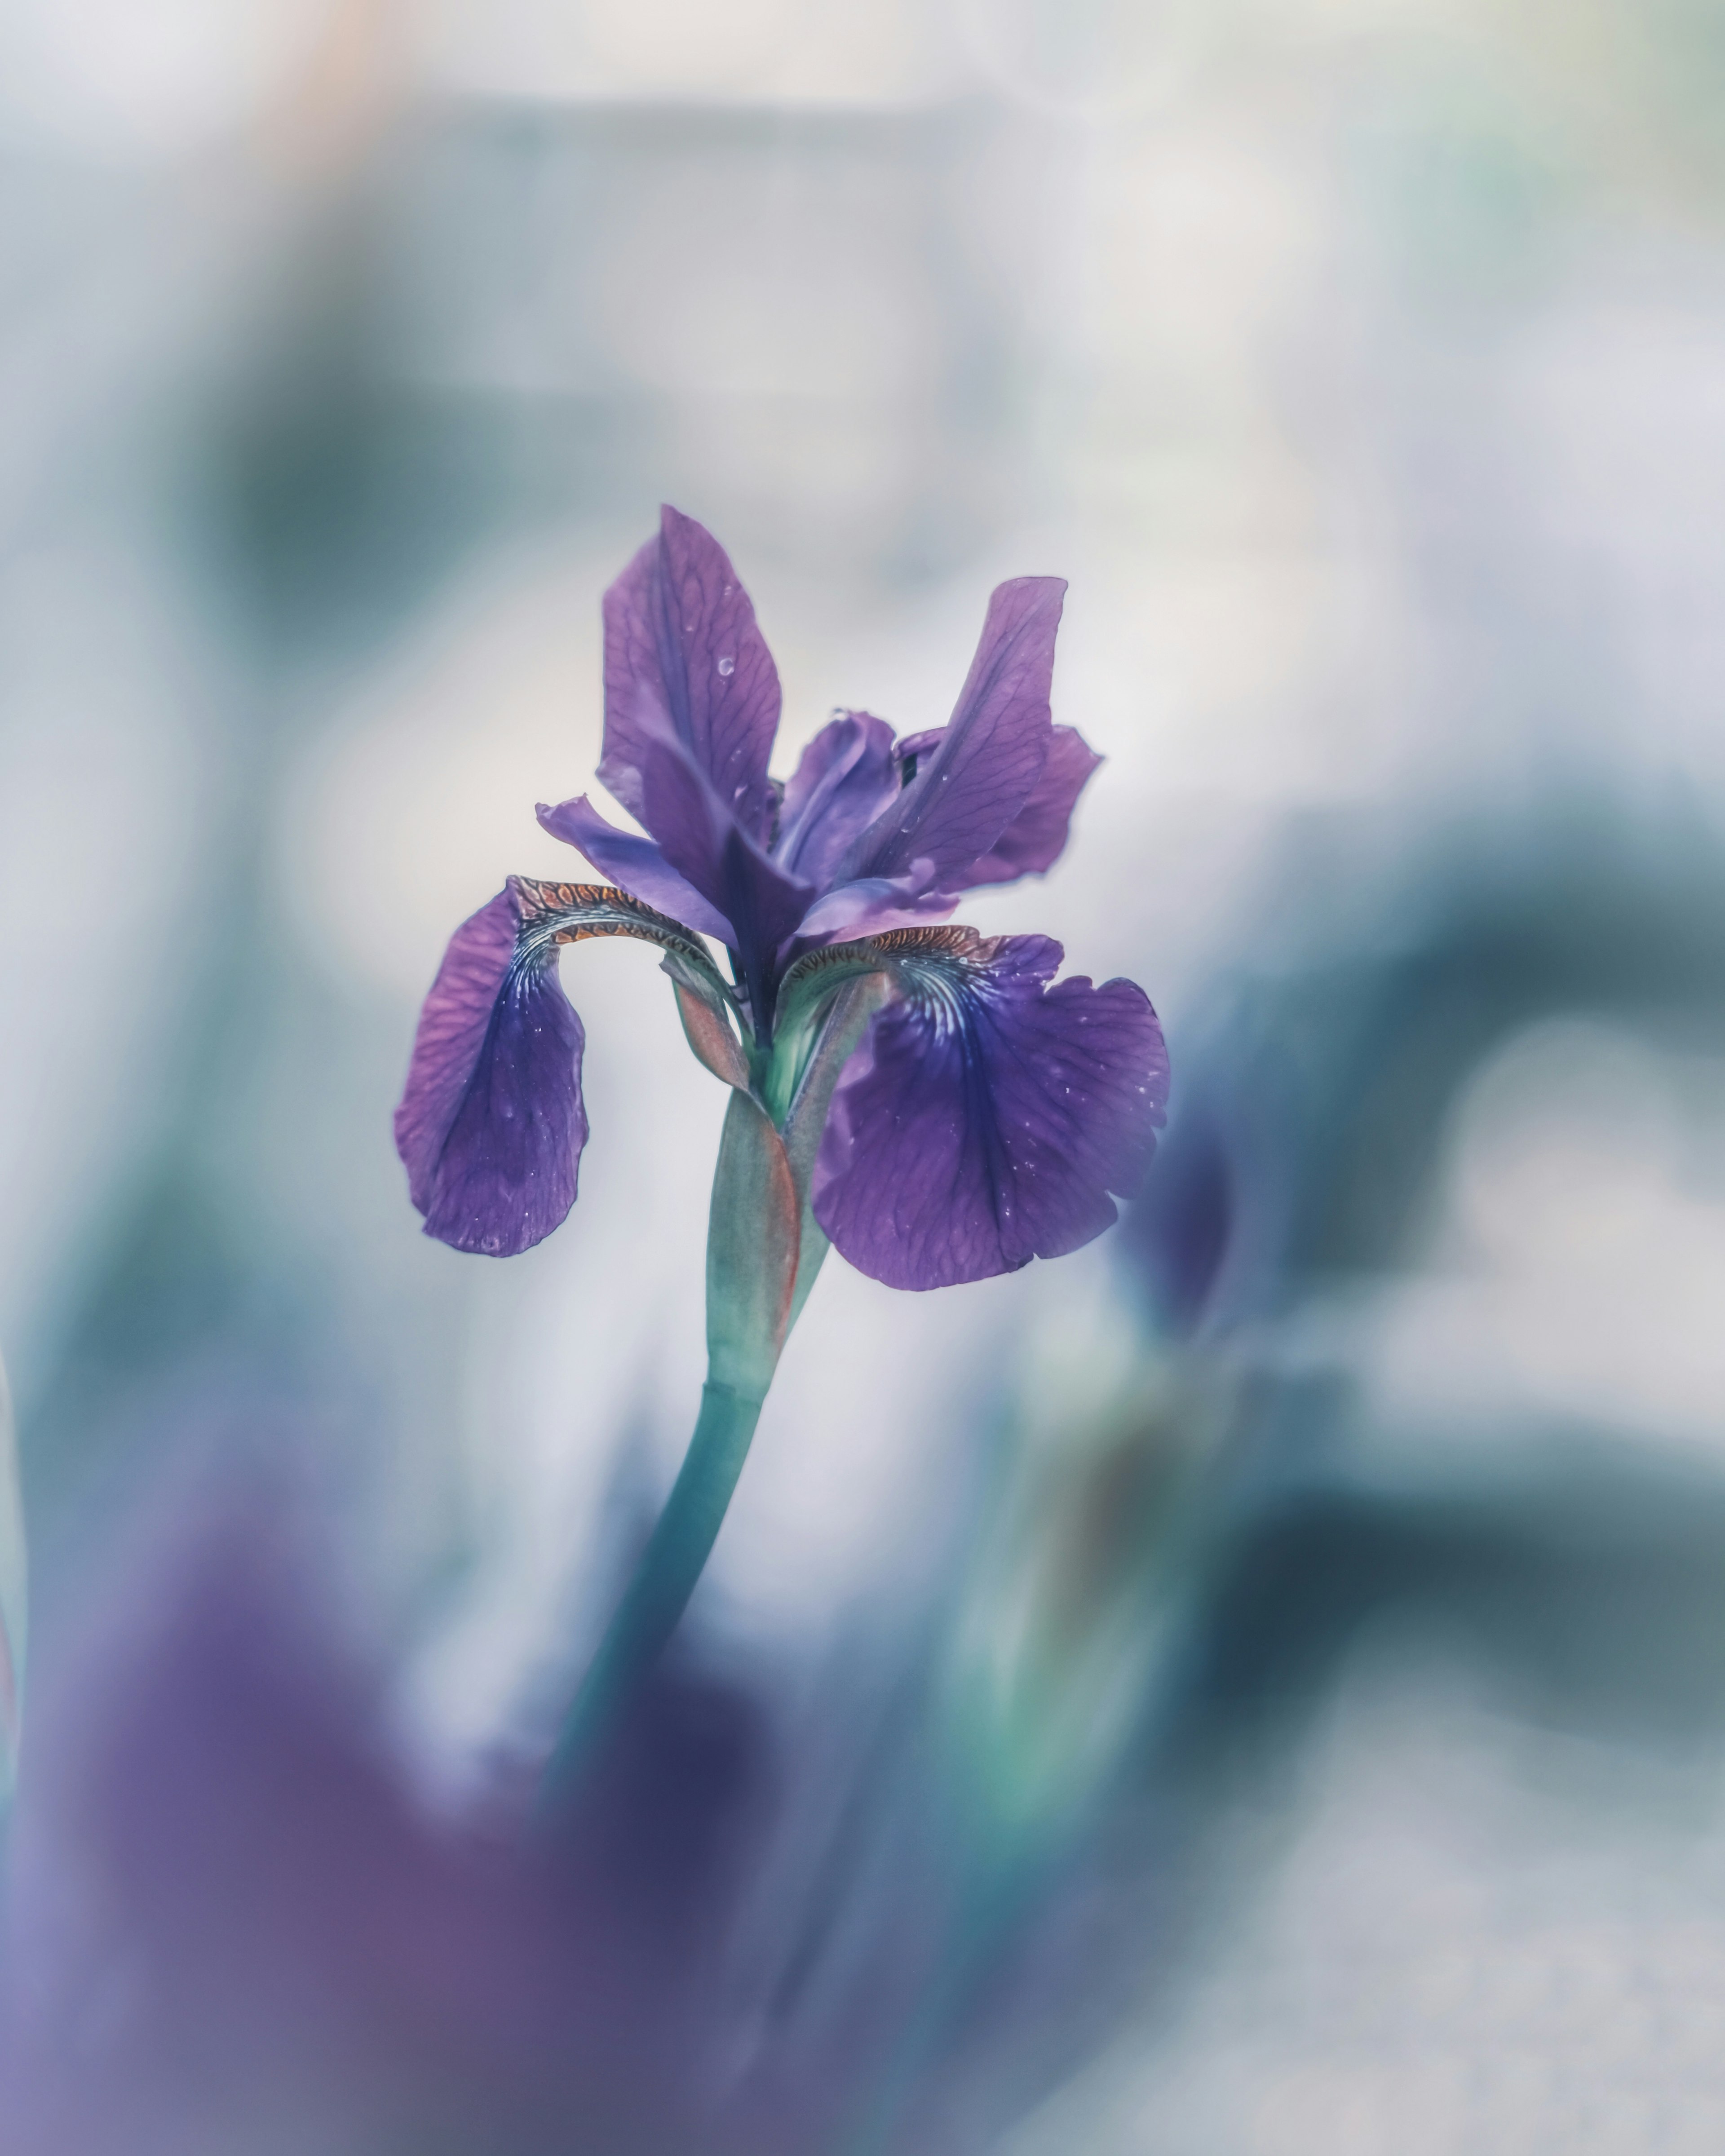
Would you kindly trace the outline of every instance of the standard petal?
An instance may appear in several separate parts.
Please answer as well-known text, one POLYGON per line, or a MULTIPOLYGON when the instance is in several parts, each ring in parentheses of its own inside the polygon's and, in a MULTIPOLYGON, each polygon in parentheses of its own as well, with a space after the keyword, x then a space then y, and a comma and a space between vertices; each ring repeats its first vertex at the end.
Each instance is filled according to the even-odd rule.
POLYGON ((700 524, 665 506, 658 536, 642 548, 603 599, 605 721, 599 778, 629 811, 652 830, 645 798, 644 767, 650 743, 667 737, 682 744, 745 833, 761 843, 768 837, 771 803, 767 773, 782 702, 776 667, 756 623, 752 606, 723 549, 700 524))
POLYGON ((576 1198, 579 1157, 588 1132, 579 1087, 583 1030, 556 978, 556 944, 547 942, 524 951, 520 945, 521 907, 515 890, 507 888, 456 930, 421 1014, 406 1088, 395 1119, 395 1139, 428 1234, 460 1250, 497 1256, 517 1254, 538 1242, 562 1222, 576 1198))
POLYGON ((983 1278, 1080 1248, 1117 1219, 1112 1197, 1133 1195, 1147 1171, 1165 1114, 1168 1070, 1159 1023, 1142 989, 1121 978, 1096 986, 1080 977, 1048 986, 1063 954, 1052 940, 1032 936, 983 942, 957 928, 880 939, 900 976, 900 998, 879 1014, 836 1094, 817 1163, 813 1200, 816 1219, 841 1253, 860 1270, 896 1287, 925 1289, 983 1278))
POLYGON ((839 713, 808 743, 785 792, 773 856, 786 870, 824 889, 833 880, 847 850, 899 793, 901 782, 893 728, 866 712, 839 713))
POLYGON ((937 736, 915 737, 919 752, 914 776, 856 844, 845 865, 849 877, 903 874, 917 858, 931 859, 942 881, 952 881, 991 850, 1034 792, 1048 756, 1052 728, 1049 701, 1055 641, 1065 586, 1059 578, 1027 578, 1004 583, 992 595, 979 645, 951 721, 937 736))
POLYGON ((610 881, 697 932, 732 945, 737 939, 732 923, 667 862, 660 846, 653 840, 619 830, 599 814, 584 795, 552 807, 539 804, 536 812, 540 824, 553 836, 577 849, 610 881))
POLYGON ((1027 874, 1045 872, 1062 852, 1067 841, 1071 814, 1081 792, 1104 759, 1091 750, 1075 728, 1053 726, 1048 757, 1029 798, 988 852, 964 871, 960 880, 963 888, 1013 880, 1027 874))
POLYGON ((738 953, 757 1015, 765 999, 774 953, 796 931, 815 895, 814 886, 787 874, 770 860, 737 824, 696 762, 676 744, 661 742, 649 749, 644 771, 644 820, 656 834, 665 858, 734 929, 727 942, 738 953))

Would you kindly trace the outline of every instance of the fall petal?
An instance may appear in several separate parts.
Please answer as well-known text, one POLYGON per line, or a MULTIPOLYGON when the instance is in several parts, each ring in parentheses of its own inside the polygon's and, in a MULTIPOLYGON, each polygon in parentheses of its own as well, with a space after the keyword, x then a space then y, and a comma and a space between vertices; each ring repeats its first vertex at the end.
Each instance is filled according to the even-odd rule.
POLYGON ((522 954, 518 943, 521 912, 514 891, 506 889, 456 930, 422 1012, 404 1094, 395 1119, 396 1145, 408 1169, 412 1200, 425 1217, 425 1233, 461 1250, 493 1255, 515 1255, 542 1240, 565 1219, 576 1197, 579 1158, 588 1132, 580 1088, 583 1029, 557 980, 554 945, 522 954))
POLYGON ((890 1285, 919 1290, 984 1278, 1081 1248, 1117 1219, 1113 1197, 1135 1194, 1147 1170, 1165 1113, 1168 1068, 1159 1024, 1147 999, 1132 983, 1071 978, 1049 987, 1062 952, 1050 939, 1024 936, 941 952, 904 967, 901 995, 878 1015, 836 1094, 816 1167, 813 1208, 822 1228, 851 1264, 890 1285))

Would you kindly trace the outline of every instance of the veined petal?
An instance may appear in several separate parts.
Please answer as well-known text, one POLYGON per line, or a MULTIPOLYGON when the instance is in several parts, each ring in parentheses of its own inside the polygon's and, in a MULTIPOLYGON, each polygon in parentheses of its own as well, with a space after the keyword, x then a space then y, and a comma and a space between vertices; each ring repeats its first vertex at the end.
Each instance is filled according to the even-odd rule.
POLYGON ((1071 814, 1081 792, 1104 759, 1089 748, 1077 730, 1057 725, 1051 729, 1049 753, 1035 787, 1013 822, 1004 830, 989 851, 964 871, 959 882, 966 888, 1013 880, 1027 874, 1046 872, 1064 850, 1068 838, 1071 814))
POLYGON ((936 737, 916 737, 918 756, 915 776, 858 841, 845 865, 849 877, 903 874, 917 858, 930 858, 942 882, 962 881, 964 872, 990 850, 1032 797, 1048 757, 1052 728, 1049 702, 1055 645, 1065 586, 1059 578, 1027 577, 1001 584, 992 595, 979 645, 951 721, 936 737))
POLYGON ((605 721, 599 778, 619 802, 656 836, 646 798, 645 766, 650 744, 665 737, 680 743, 747 835, 762 843, 768 837, 771 802, 767 773, 782 702, 778 674, 748 599, 723 549, 700 524, 665 506, 658 536, 641 549, 603 601, 605 721))
POLYGON ((428 1234, 459 1249, 492 1255, 516 1255, 541 1240, 565 1219, 577 1195, 578 1163, 589 1130, 579 1089, 584 1033, 555 975, 560 946, 597 936, 628 935, 658 945, 675 983, 722 1009, 729 997, 704 950, 684 927, 619 889, 511 878, 504 891, 456 930, 422 1012, 403 1096, 394 1119, 397 1144, 428 1234))
POLYGON ((786 788, 773 856, 788 871, 823 887, 832 881, 845 855, 860 835, 898 793, 901 783, 893 728, 868 713, 845 711, 834 716, 808 744, 786 788))
POLYGON ((1080 976, 1049 986, 1063 954, 1057 942, 1036 936, 980 940, 968 928, 902 930, 872 943, 896 975, 897 998, 877 1015, 835 1094, 817 1162, 813 1194, 814 1216, 836 1247, 858 1269, 892 1286, 920 1290, 987 1277, 1081 1248, 1117 1218, 1111 1195, 1133 1195, 1147 1171, 1165 1114, 1168 1069, 1159 1023, 1142 990, 1122 978, 1096 985, 1080 976))
POLYGON ((550 834, 576 848, 603 876, 649 906, 702 934, 712 936, 727 944, 734 943, 737 933, 730 921, 666 860, 660 847, 652 839, 622 831, 602 817, 584 794, 552 808, 540 803, 536 811, 539 823, 550 834))
POLYGON ((397 1144, 428 1234, 459 1249, 492 1255, 513 1255, 538 1242, 561 1224, 576 1199, 579 1158, 588 1131, 579 1086, 584 1032, 555 978, 555 945, 521 951, 521 911, 515 891, 507 888, 456 930, 422 1012, 404 1094, 394 1119, 397 1144))

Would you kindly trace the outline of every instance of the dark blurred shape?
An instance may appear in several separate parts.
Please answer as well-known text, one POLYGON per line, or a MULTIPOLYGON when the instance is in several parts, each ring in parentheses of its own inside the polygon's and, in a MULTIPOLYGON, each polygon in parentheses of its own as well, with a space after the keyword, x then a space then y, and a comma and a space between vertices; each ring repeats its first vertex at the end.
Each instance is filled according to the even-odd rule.
MULTIPOLYGON (((1526 821, 1486 819, 1434 835, 1389 865, 1326 833, 1293 833, 1268 887, 1280 896, 1260 965, 1218 986, 1215 1009, 1174 1046, 1175 1111, 1153 1190, 1132 1214, 1122 1246, 1163 1336, 1187 1342, 1189 1381, 1226 1390, 1236 1404, 1204 1487, 1207 1588, 1194 1607, 1188 1713, 1211 1738, 1268 1717, 1284 1732, 1322 1696, 1361 1633, 1389 1614, 1435 1624, 1504 1676, 1527 1710, 1622 1736, 1711 1739, 1725 1712, 1725 1671, 1717 1651, 1725 1564, 1725 1464, 1613 1428, 1607 1404, 1587 1419, 1509 1396, 1464 1454, 1390 1453, 1348 1345, 1289 1356, 1277 1346, 1338 1291, 1382 1292, 1419 1276, 1437 1220, 1438 1180, 1458 1098, 1496 1049, 1534 1024, 1558 1016, 1607 1021, 1659 1050, 1725 1051, 1725 855, 1713 834, 1678 813, 1656 827, 1582 801, 1526 821)), ((1369 1313, 1349 1337, 1371 1338, 1369 1313)))
POLYGON ((1331 1490, 1282 1507, 1242 1534, 1219 1578, 1205 1634, 1199 1696, 1209 1732, 1252 1725, 1286 1734, 1322 1697, 1351 1648, 1368 1630, 1389 1625, 1491 1666, 1502 1697, 1534 1720, 1631 1744, 1712 1748, 1725 1732, 1725 1478, 1572 1459, 1557 1472, 1487 1497, 1427 1499, 1331 1490))

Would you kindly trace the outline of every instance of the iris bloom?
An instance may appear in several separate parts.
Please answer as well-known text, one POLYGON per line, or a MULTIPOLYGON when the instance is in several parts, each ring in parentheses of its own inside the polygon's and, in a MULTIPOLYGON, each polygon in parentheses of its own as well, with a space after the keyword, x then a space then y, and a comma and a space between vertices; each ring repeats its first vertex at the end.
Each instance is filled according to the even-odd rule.
POLYGON ((963 891, 1047 870, 1063 848, 1076 799, 1099 761, 1075 730, 1053 725, 1048 701, 1064 583, 1020 578, 993 593, 978 651, 947 725, 904 738, 867 712, 841 711, 814 737, 787 783, 768 776, 781 701, 776 668, 728 557, 702 526, 667 506, 660 527, 604 598, 604 743, 598 774, 647 835, 618 829, 583 796, 537 812, 543 827, 581 852, 608 883, 548 883, 516 877, 456 932, 424 1009, 395 1132, 427 1232, 461 1250, 506 1256, 538 1243, 568 1214, 588 1127, 579 1086, 584 1033, 557 976, 561 947, 595 936, 629 935, 660 947, 696 1055, 733 1089, 714 1189, 708 1251, 709 1379, 691 1454, 624 1613, 620 1671, 662 1644, 711 1546, 785 1337, 830 1241, 857 1268, 891 1286, 923 1290, 989 1276, 1078 1249, 1106 1228, 1146 1173, 1164 1111, 1168 1068, 1158 1020, 1142 990, 1127 981, 1053 980, 1064 954, 1053 940, 945 925, 963 891), (703 939, 725 947, 728 979, 703 939))
POLYGON ((427 1232, 460 1249, 502 1256, 527 1249, 559 1225, 572 1205, 588 1127, 579 1089, 583 1031, 557 980, 560 947, 594 935, 630 934, 661 946, 702 1059, 755 1092, 781 1127, 845 983, 872 975, 886 998, 839 1083, 811 1167, 814 1219, 850 1263, 894 1286, 925 1289, 982 1278, 1078 1249, 1116 1219, 1110 1194, 1137 1192, 1163 1118, 1167 1068, 1159 1027, 1146 995, 1128 981, 1051 983, 1063 952, 1043 936, 982 937, 943 921, 965 891, 1047 870, 1063 849, 1075 801, 1099 762, 1075 729, 1052 724, 1048 697, 1064 583, 1027 577, 999 586, 950 723, 905 739, 865 711, 838 714, 810 742, 788 783, 768 776, 781 705, 776 667, 726 555, 701 525, 666 507, 660 530, 605 596, 605 729, 598 777, 649 836, 619 830, 583 796, 537 812, 543 828, 577 848, 614 888, 516 879, 457 932, 425 1008, 396 1132, 427 1232), (701 938, 725 946, 733 978, 722 979, 701 938))

